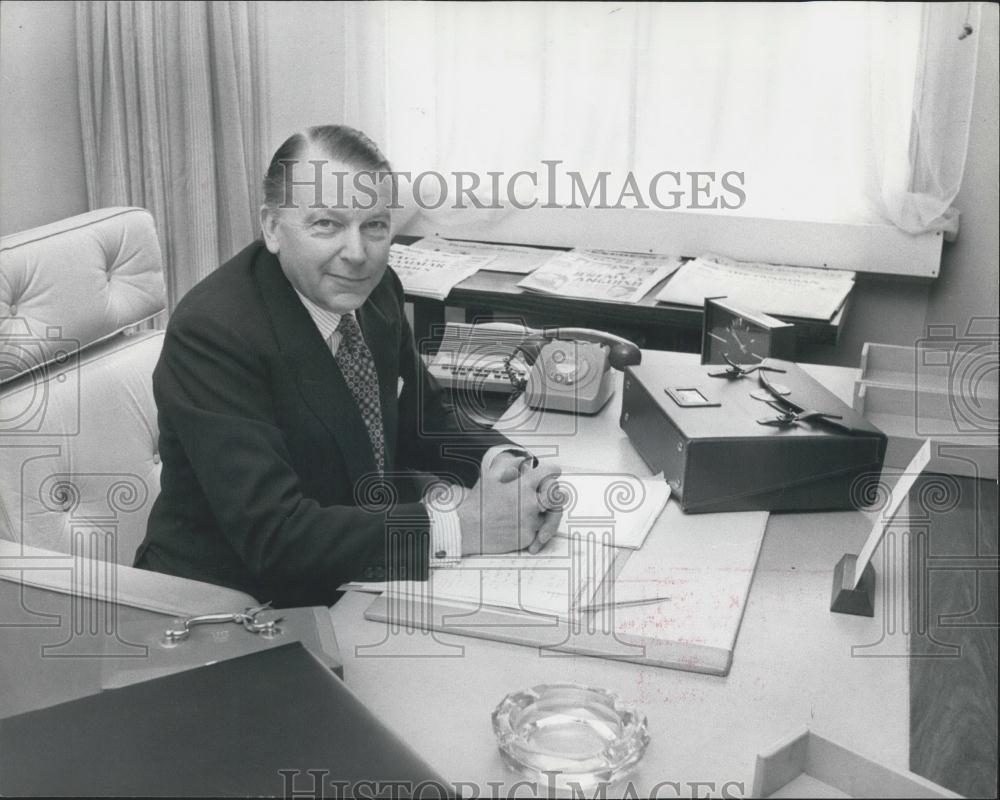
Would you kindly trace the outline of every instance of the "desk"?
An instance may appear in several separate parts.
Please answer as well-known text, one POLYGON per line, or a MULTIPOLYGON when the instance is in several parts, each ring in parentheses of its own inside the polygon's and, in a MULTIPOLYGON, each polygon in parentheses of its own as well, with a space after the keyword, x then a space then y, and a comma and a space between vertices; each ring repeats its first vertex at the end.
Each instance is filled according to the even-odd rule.
MULTIPOLYGON (((636 339, 642 347, 687 352, 701 352, 702 309, 657 303, 655 297, 664 283, 658 284, 637 305, 576 299, 524 291, 516 285, 525 276, 484 270, 476 273, 454 287, 445 302, 410 295, 406 298, 414 307, 413 329, 417 341, 433 342, 439 339, 445 320, 445 305, 464 308, 467 322, 501 319, 524 319, 530 324, 580 326, 605 330, 636 339)), ((798 339, 811 344, 834 345, 838 340, 851 300, 850 294, 844 306, 829 322, 784 318, 795 323, 798 339)), ((420 237, 398 236, 395 242, 409 245, 420 237)))
MULTIPOLYGON (((384 625, 361 619, 371 596, 348 594, 331 611, 345 661, 345 674, 351 687, 448 779, 475 782, 486 795, 492 780, 509 792, 519 778, 504 769, 490 729, 490 712, 507 692, 545 682, 573 681, 605 687, 638 704, 648 716, 651 744, 633 779, 639 796, 646 796, 663 780, 681 784, 659 789, 660 797, 708 795, 696 782, 710 782, 720 797, 727 782, 730 797, 750 793, 756 754, 804 724, 900 771, 910 768, 940 781, 947 771, 911 760, 911 754, 942 752, 935 743, 959 730, 953 723, 933 719, 919 693, 911 700, 911 662, 904 656, 909 631, 888 613, 885 594, 889 585, 881 559, 875 559, 880 582, 874 619, 834 614, 828 611, 833 567, 844 552, 858 552, 871 526, 860 512, 771 515, 729 675, 724 678, 575 656, 544 654, 532 649, 448 634, 388 633, 384 625), (911 701, 920 717, 922 729, 911 735, 911 701)), ((926 678, 951 717, 963 719, 977 761, 957 768, 952 758, 949 784, 958 790, 986 792, 992 769, 995 793, 996 718, 996 631, 983 649, 935 666, 953 679, 967 671, 964 690, 926 678), (981 733, 992 721, 992 743, 981 733)), ((590 418, 548 414, 539 419, 515 403, 498 425, 512 438, 536 449, 545 441, 559 445, 561 458, 582 466, 595 463, 608 470, 649 474, 617 425, 621 396, 620 391, 599 415, 590 418)), ((811 372, 847 400, 855 371, 817 366, 811 372)), ((694 356, 647 352, 667 368, 694 356)), ((901 550, 887 563, 900 567, 901 550)), ((949 750, 963 750, 958 741, 949 750)))
MULTIPOLYGON (((878 592, 874 619, 833 614, 828 611, 833 566, 844 552, 857 552, 871 525, 859 512, 771 515, 729 675, 725 678, 576 656, 542 654, 530 648, 438 633, 432 642, 419 632, 388 634, 386 626, 363 619, 372 596, 349 592, 331 611, 348 686, 448 780, 475 783, 481 796, 516 791, 518 797, 534 796, 501 762, 490 726, 490 712, 507 692, 545 682, 574 681, 604 687, 639 705, 648 716, 651 744, 633 779, 636 797, 648 796, 659 783, 658 797, 710 796, 740 797, 750 792, 756 754, 804 724, 897 770, 911 769, 961 792, 979 796, 996 793, 996 572, 987 571, 996 554, 996 484, 980 480, 959 507, 932 519, 931 555, 984 554, 982 575, 941 570, 930 588, 949 582, 961 584, 944 599, 932 593, 929 604, 937 642, 961 640, 963 652, 948 659, 911 660, 903 656, 921 630, 898 624, 886 603, 886 561, 877 553, 878 592), (959 630, 936 617, 939 611, 962 612, 972 609, 981 628, 959 630), (948 529, 967 540, 962 550, 937 533, 948 529), (980 505, 993 515, 974 515, 980 505)), ((5 605, 0 634, 0 716, 85 694, 100 674, 93 659, 39 660, 39 645, 63 642, 67 635, 57 624, 25 631, 5 605)), ((504 418, 513 436, 536 448, 546 440, 559 444, 562 458, 578 464, 599 454, 603 468, 649 474, 617 426, 621 392, 595 418, 548 414, 536 419, 515 404, 504 418)), ((816 366, 813 374, 843 396, 855 378, 852 370, 816 366)), ((901 543, 888 563, 896 580, 908 553, 901 543)), ((647 353, 666 368, 695 356, 647 353)), ((25 597, 35 614, 51 612, 30 589, 25 597)), ((120 619, 130 620, 143 612, 126 611, 120 619)))

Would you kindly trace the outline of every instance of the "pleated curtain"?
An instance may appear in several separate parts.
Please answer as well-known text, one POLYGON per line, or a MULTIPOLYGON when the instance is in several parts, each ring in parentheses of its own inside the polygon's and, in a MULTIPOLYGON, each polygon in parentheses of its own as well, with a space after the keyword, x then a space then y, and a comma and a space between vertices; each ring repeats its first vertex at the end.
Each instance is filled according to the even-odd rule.
POLYGON ((89 207, 132 205, 146 207, 156 220, 164 256, 169 308, 173 308, 186 291, 257 236, 260 187, 265 160, 257 10, 252 2, 78 2, 76 8, 79 91, 89 207))

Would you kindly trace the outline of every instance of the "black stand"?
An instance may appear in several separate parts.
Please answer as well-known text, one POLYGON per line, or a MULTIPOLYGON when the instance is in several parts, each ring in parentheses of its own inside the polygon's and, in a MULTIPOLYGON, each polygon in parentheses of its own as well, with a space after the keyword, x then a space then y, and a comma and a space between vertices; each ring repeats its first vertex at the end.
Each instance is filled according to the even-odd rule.
POLYGON ((857 556, 853 554, 845 554, 836 566, 834 571, 830 610, 834 612, 874 617, 875 571, 870 561, 865 567, 861 579, 856 588, 854 586, 857 556))

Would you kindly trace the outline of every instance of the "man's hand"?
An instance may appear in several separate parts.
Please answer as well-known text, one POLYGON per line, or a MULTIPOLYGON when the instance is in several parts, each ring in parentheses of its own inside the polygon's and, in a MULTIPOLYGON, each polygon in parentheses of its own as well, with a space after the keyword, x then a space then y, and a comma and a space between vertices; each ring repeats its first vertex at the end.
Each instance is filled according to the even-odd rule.
POLYGON ((500 453, 488 464, 484 463, 479 482, 467 492, 457 510, 461 523, 463 555, 504 553, 527 548, 534 554, 554 535, 561 518, 561 511, 553 501, 555 482, 562 470, 556 465, 548 462, 531 469, 530 460, 507 453, 500 453))

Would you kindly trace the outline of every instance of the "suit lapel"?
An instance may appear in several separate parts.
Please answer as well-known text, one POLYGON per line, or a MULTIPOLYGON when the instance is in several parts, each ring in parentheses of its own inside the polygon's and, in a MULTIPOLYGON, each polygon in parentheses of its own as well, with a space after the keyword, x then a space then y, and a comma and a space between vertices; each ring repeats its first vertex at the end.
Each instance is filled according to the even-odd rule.
POLYGON ((301 393, 308 405, 335 438, 343 454, 353 483, 377 469, 364 421, 347 385, 326 343, 282 271, 277 259, 262 247, 254 266, 255 275, 283 357, 291 364, 301 393))

